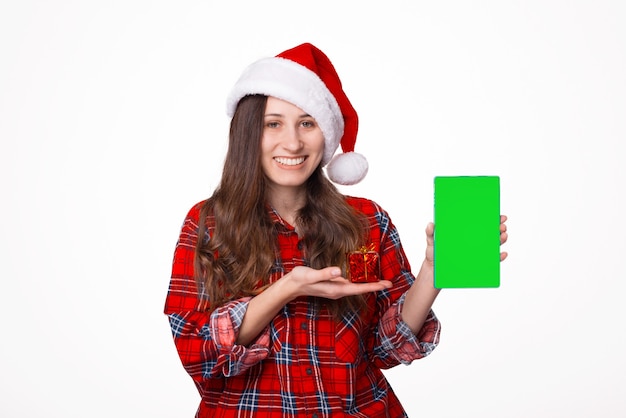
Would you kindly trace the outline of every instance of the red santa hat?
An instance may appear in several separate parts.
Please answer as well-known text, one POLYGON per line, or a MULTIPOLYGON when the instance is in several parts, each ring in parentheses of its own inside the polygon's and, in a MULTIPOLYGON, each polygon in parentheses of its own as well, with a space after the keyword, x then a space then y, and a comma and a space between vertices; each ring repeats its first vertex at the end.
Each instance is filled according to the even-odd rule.
POLYGON ((322 166, 326 166, 327 174, 332 181, 339 184, 350 185, 360 182, 367 174, 368 164, 364 156, 354 152, 358 127, 358 116, 345 93, 338 75, 332 63, 324 53, 310 43, 305 43, 283 52, 274 57, 264 58, 251 64, 243 73, 232 89, 227 101, 227 115, 232 117, 239 101, 246 95, 261 94, 287 101, 295 105, 310 115, 317 121, 324 136, 325 144, 322 166), (343 153, 333 156, 340 145, 343 153))

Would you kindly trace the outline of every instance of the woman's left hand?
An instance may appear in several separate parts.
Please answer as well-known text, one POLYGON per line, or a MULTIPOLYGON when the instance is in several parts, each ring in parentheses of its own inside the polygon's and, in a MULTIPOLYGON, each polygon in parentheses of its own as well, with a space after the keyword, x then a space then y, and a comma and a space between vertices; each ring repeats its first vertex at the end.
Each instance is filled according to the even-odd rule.
MULTIPOLYGON (((435 226, 432 222, 427 225, 426 230, 427 245, 425 257, 416 280, 407 294, 402 312, 402 319, 410 328, 415 334, 419 331, 423 325, 431 308, 433 303, 441 289, 434 288, 434 230, 435 226)), ((501 214, 500 219, 500 245, 504 244, 508 238, 506 222, 507 217, 501 214)), ((509 255, 505 252, 500 252, 500 260, 503 261, 509 255)))
MULTIPOLYGON (((507 217, 506 215, 501 215, 500 220, 500 244, 502 245, 507 242, 508 236, 506 222, 508 218, 507 217)), ((505 252, 501 252, 500 255, 500 260, 502 261, 506 259, 509 253, 505 252)))
MULTIPOLYGON (((426 255, 426 261, 430 266, 434 266, 434 225, 431 221, 427 226, 425 231, 427 240, 426 255)), ((506 215, 500 215, 500 244, 502 245, 507 242, 508 238, 507 227, 506 223, 507 219, 508 219, 506 215)), ((507 258, 508 254, 507 252, 500 252, 500 260, 503 261, 507 258)))

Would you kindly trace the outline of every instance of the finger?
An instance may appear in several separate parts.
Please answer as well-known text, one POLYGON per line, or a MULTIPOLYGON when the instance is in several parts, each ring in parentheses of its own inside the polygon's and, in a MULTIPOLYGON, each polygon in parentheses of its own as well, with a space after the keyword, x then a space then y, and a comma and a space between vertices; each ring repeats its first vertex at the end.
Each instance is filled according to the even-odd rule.
POLYGON ((387 280, 382 280, 377 282, 357 283, 351 283, 351 282, 341 289, 343 294, 337 296, 340 297, 350 295, 354 295, 370 293, 379 291, 387 289, 392 287, 392 283, 387 280))
POLYGON ((338 299, 345 296, 356 295, 380 291, 388 288, 392 286, 391 281, 383 280, 378 282, 358 283, 354 283, 342 278, 337 278, 330 281, 316 284, 317 291, 313 294, 331 299, 338 299))
POLYGON ((309 269, 308 274, 307 273, 308 278, 314 281, 322 281, 333 280, 338 278, 341 279, 342 277, 342 270, 338 267, 332 266, 317 270, 315 269, 309 269))
POLYGON ((506 232, 508 228, 507 228, 506 224, 502 223, 501 225, 500 223, 500 232, 506 232))
POLYGON ((358 283, 354 283, 355 289, 356 290, 361 293, 366 293, 378 291, 390 288, 392 287, 392 282, 387 280, 381 280, 377 282, 358 283))
POLYGON ((500 255, 500 261, 504 261, 508 256, 508 253, 506 252, 502 252, 500 255))
POLYGON ((508 217, 505 215, 501 215, 500 218, 500 223, 505 223, 507 221, 508 217))
POLYGON ((501 245, 507 242, 508 238, 508 234, 505 232, 500 234, 500 243, 501 245))
POLYGON ((342 274, 341 268, 333 266, 321 270, 324 271, 322 272, 328 273, 330 277, 328 278, 340 277, 342 274))
POLYGON ((341 277, 342 272, 340 268, 336 266, 327 267, 319 270, 303 266, 296 266, 289 274, 296 280, 302 283, 307 283, 312 284, 332 280, 332 279, 341 277))
POLYGON ((387 280, 382 280, 374 282, 353 282, 343 277, 337 277, 327 281, 330 283, 333 283, 344 286, 354 288, 352 289, 360 292, 358 293, 366 293, 369 291, 374 291, 392 287, 392 282, 387 280), (372 289, 374 290, 367 290, 372 289))
POLYGON ((428 245, 433 245, 434 241, 434 223, 430 222, 431 223, 428 223, 426 228, 425 230, 427 242, 428 245))

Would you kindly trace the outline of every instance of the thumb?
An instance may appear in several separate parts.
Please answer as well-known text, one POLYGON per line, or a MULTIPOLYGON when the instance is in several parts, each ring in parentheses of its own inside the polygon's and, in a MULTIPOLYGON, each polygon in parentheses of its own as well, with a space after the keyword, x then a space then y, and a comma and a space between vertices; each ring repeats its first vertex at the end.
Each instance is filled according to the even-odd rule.
POLYGON ((434 223, 430 222, 431 223, 428 223, 426 228, 425 231, 426 235, 427 245, 434 245, 434 227, 435 229, 434 223))

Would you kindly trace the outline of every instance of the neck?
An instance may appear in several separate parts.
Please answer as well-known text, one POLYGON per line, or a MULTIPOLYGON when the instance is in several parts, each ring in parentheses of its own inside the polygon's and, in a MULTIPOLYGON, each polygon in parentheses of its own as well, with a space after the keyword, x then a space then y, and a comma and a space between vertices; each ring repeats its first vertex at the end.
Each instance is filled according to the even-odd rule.
POLYGON ((306 201, 306 192, 303 188, 295 189, 282 189, 281 190, 271 189, 268 194, 268 200, 271 206, 279 213, 282 218, 292 226, 296 226, 295 223, 297 213, 304 205, 306 201))

